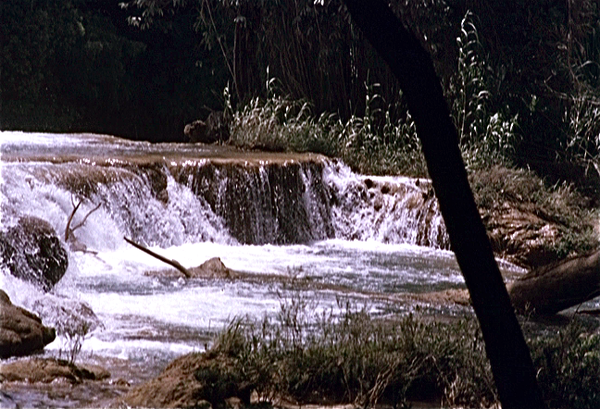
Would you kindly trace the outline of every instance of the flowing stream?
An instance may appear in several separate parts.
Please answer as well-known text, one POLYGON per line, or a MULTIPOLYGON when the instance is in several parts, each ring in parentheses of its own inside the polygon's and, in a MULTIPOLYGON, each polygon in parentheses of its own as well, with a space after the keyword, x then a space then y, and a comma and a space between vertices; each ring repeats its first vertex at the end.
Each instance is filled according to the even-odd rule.
MULTIPOLYGON (((109 360, 119 375, 133 383, 144 377, 156 375, 170 359, 188 352, 204 350, 214 335, 234 317, 247 315, 254 318, 275 315, 289 297, 303 297, 315 303, 317 310, 338 311, 340 299, 351 300, 378 315, 406 313, 417 307, 414 303, 398 301, 397 294, 426 292, 463 287, 462 277, 448 248, 447 237, 429 181, 396 177, 373 177, 355 174, 343 163, 317 155, 295 154, 242 153, 228 147, 185 144, 154 144, 128 141, 104 135, 0 132, 1 231, 11 227, 25 214, 50 222, 67 249, 70 264, 64 277, 49 293, 16 278, 3 268, 0 274, 0 287, 6 291, 13 303, 37 312, 47 325, 67 326, 86 321, 92 329, 84 341, 80 359, 94 361, 109 360), (187 267, 198 266, 211 257, 219 257, 229 269, 267 277, 282 276, 287 280, 261 280, 192 279, 151 273, 169 267, 126 243, 126 236, 187 267), (64 234, 68 218, 78 202, 82 202, 72 221, 74 241, 64 243, 64 234), (293 288, 293 277, 315 284, 293 288), (97 318, 89 317, 80 306, 89 306, 97 318)), ((68 340, 61 336, 46 348, 46 354, 55 355, 66 350, 68 340)), ((461 314, 461 309, 419 305, 434 314, 461 314)), ((520 269, 506 264, 505 269, 518 275, 520 269)))

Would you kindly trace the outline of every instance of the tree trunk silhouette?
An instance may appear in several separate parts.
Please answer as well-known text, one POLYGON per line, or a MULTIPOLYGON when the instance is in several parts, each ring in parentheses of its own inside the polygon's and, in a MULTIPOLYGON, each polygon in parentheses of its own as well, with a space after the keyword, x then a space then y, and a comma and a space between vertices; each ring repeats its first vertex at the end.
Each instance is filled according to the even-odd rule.
POLYGON ((382 0, 344 0, 352 17, 366 37, 387 62, 399 81, 415 123, 434 188, 447 229, 452 247, 470 293, 474 309, 481 327, 500 400, 504 409, 545 408, 536 379, 531 357, 505 287, 471 191, 458 144, 458 135, 454 125, 431 59, 415 37, 402 24, 382 0))

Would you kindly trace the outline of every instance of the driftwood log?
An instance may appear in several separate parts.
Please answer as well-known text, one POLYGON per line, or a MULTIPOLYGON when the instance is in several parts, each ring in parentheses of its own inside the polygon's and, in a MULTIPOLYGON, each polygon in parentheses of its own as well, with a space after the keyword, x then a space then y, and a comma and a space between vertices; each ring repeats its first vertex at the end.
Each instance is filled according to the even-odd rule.
POLYGON ((585 255, 573 257, 533 271, 507 285, 510 297, 514 307, 519 313, 529 312, 542 315, 550 315, 592 299, 600 294, 600 250, 585 255))

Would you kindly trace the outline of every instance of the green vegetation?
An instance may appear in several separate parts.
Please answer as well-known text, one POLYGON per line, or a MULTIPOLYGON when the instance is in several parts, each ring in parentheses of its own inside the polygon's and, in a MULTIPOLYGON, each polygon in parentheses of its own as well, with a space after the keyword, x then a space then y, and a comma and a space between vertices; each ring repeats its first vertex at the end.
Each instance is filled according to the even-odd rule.
MULTIPOLYGON (((317 313, 319 309, 298 297, 283 304, 277 319, 255 322, 236 318, 218 337, 211 351, 234 359, 234 365, 246 381, 256 386, 258 394, 267 400, 282 398, 301 403, 352 403, 364 408, 373 407, 377 402, 392 404, 396 407, 409 407, 409 401, 420 400, 440 403, 445 406, 488 407, 498 402, 483 342, 475 319, 467 318, 449 322, 437 322, 411 315, 392 321, 374 319, 363 309, 347 304, 340 305, 342 311, 340 317, 328 312, 317 313)), ((544 396, 551 408, 591 408, 600 406, 600 386, 596 380, 600 366, 600 336, 575 320, 549 335, 533 323, 528 337, 544 396)))
MULTIPOLYGON (((414 131, 395 78, 352 22, 340 0, 267 1, 133 0, 119 4, 88 0, 44 0, 33 3, 11 0, 0 3, 2 50, 2 129, 103 132, 152 141, 183 140, 183 125, 224 106, 221 91, 229 82, 233 109, 246 115, 270 104, 294 105, 285 122, 293 125, 309 117, 314 126, 326 129, 324 134, 286 142, 286 130, 271 141, 278 150, 285 147, 340 153, 357 169, 374 169, 376 173, 403 172, 422 175, 425 169, 415 148, 414 131), (278 78, 285 101, 264 102, 273 97, 263 85, 273 77, 278 78)), ((598 184, 600 69, 600 9, 597 2, 586 0, 574 4, 549 0, 518 0, 510 5, 480 1, 423 0, 407 2, 391 1, 390 5, 431 54, 457 126, 467 165, 489 164, 488 159, 505 160, 516 166, 533 169, 552 182, 567 180, 589 188, 598 184)))
POLYGON ((476 202, 482 214, 499 214, 508 207, 531 213, 543 220, 556 224, 559 229, 559 234, 554 242, 547 244, 552 247, 547 250, 557 260, 563 259, 569 256, 586 253, 598 247, 598 238, 595 229, 595 224, 598 216, 597 210, 593 208, 590 199, 585 197, 572 186, 565 183, 549 186, 538 176, 530 170, 511 168, 500 165, 495 165, 488 168, 484 166, 471 169, 469 178, 476 202))
POLYGON ((368 174, 400 174, 414 176, 426 176, 426 167, 420 149, 415 127, 407 111, 404 118, 394 123, 389 110, 384 111, 384 102, 381 95, 374 93, 379 85, 371 85, 366 96, 366 114, 362 117, 352 116, 345 122, 338 115, 328 114, 314 115, 312 106, 306 101, 294 101, 289 97, 281 96, 276 85, 276 80, 272 80, 267 83, 269 97, 265 99, 256 98, 235 114, 232 122, 230 143, 241 148, 277 151, 317 152, 333 157, 339 157, 357 171, 368 174))

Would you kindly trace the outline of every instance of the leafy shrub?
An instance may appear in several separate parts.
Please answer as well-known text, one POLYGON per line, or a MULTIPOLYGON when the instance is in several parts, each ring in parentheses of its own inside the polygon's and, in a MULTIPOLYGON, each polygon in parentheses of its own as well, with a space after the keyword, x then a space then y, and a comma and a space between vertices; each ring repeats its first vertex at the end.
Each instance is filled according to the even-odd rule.
POLYGON ((573 322, 566 327, 558 331, 556 335, 550 337, 538 336, 530 342, 535 366, 538 367, 538 379, 549 407, 554 408, 566 408, 579 409, 600 407, 600 384, 597 379, 600 372, 600 333, 590 333, 581 323, 573 322))

